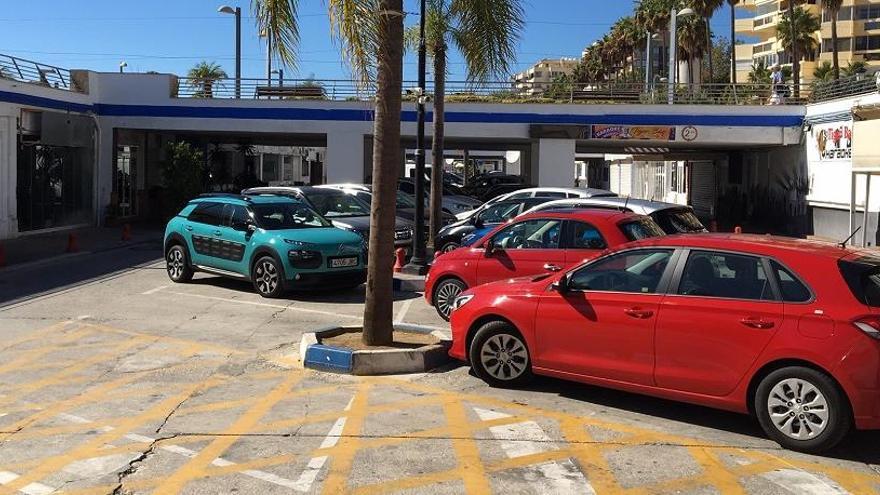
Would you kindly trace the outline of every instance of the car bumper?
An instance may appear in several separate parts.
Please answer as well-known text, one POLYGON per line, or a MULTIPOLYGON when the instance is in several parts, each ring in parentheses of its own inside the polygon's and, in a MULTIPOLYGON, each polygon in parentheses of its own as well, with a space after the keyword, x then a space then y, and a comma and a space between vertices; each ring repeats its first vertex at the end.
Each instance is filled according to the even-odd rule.
POLYGON ((459 309, 452 312, 450 320, 451 333, 452 337, 452 343, 448 352, 449 356, 454 359, 461 361, 468 361, 466 343, 469 326, 471 322, 471 311, 468 311, 469 304, 459 309))
POLYGON ((349 287, 358 285, 364 283, 367 277, 367 272, 366 268, 313 272, 294 272, 286 281, 286 287, 292 291, 312 289, 336 289, 342 287, 349 287))

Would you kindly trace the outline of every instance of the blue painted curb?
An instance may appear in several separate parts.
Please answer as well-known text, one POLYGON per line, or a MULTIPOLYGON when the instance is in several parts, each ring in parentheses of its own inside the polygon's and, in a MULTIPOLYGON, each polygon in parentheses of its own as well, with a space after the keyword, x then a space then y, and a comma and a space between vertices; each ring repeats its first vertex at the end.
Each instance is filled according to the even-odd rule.
POLYGON ((333 347, 320 344, 313 344, 308 346, 303 363, 306 368, 337 372, 351 373, 353 369, 353 350, 345 348, 333 347))

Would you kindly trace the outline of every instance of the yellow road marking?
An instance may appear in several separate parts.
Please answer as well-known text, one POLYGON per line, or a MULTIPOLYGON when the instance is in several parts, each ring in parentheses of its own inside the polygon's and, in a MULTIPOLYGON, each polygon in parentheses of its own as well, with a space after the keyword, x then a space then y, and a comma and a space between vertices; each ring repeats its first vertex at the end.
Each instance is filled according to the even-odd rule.
POLYGON ((334 449, 335 453, 330 462, 330 467, 323 485, 322 493, 326 495, 333 495, 349 491, 348 483, 354 457, 359 449, 360 440, 357 436, 361 434, 368 407, 368 396, 373 384, 366 381, 359 385, 351 403, 350 410, 343 414, 348 417, 341 438, 334 449))
POLYGON ((489 493, 490 488, 477 445, 476 441, 472 439, 467 425, 468 421, 462 402, 451 394, 447 394, 444 399, 443 410, 449 424, 453 447, 458 461, 458 471, 464 483, 466 493, 474 494, 489 493))

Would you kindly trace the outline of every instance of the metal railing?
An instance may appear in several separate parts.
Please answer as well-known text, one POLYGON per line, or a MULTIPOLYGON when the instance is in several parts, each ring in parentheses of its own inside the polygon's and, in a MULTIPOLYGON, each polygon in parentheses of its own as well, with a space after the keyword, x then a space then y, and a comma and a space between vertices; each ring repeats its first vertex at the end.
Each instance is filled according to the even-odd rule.
POLYGON ((70 71, 67 69, 9 55, 0 54, 0 79, 8 79, 66 90, 74 90, 70 71))
MULTIPOLYGON (((446 81, 446 102, 500 103, 667 104, 670 100, 668 84, 659 82, 649 85, 642 82, 605 82, 593 83, 500 81, 496 82, 476 83, 465 81, 446 81)), ((238 91, 234 79, 203 80, 183 77, 178 79, 175 96, 181 98, 208 98, 229 99, 238 97, 242 99, 368 101, 372 100, 376 89, 371 85, 360 87, 351 80, 309 80, 295 79, 269 82, 265 79, 242 79, 238 91)), ((800 99, 789 97, 771 100, 773 92, 771 84, 677 84, 671 100, 676 104, 735 105, 802 104, 810 94, 807 89, 802 90, 800 99)), ((417 87, 416 81, 403 81, 404 89, 417 87)), ((404 101, 415 101, 416 97, 408 93, 403 94, 404 101)), ((428 82, 427 93, 433 94, 433 83, 428 82)))
POLYGON ((810 96, 809 102, 819 102, 873 93, 878 91, 879 87, 875 75, 863 74, 859 74, 854 76, 828 81, 815 81, 809 86, 810 96))

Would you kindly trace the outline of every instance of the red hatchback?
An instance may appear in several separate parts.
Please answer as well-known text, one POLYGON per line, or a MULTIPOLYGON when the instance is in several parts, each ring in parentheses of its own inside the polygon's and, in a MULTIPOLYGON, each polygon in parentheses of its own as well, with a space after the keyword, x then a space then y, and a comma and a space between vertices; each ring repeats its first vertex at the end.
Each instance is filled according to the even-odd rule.
POLYGON ((880 258, 876 254, 808 241, 761 236, 700 234, 660 238, 633 243, 563 273, 488 284, 466 291, 453 302, 451 356, 469 362, 477 375, 493 385, 514 385, 537 373, 755 415, 766 433, 784 447, 813 453, 835 446, 851 428, 880 430, 880 258))
POLYGON ((469 247, 460 248, 446 253, 435 259, 426 278, 425 296, 429 304, 434 305, 439 315, 448 320, 451 303, 464 289, 507 278, 558 271, 601 254, 605 249, 638 239, 665 235, 664 231, 649 217, 611 209, 570 209, 545 211, 518 217, 513 221, 500 226, 469 247))

